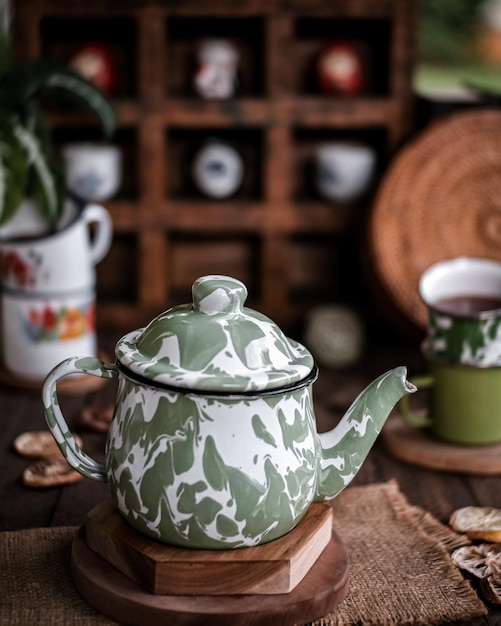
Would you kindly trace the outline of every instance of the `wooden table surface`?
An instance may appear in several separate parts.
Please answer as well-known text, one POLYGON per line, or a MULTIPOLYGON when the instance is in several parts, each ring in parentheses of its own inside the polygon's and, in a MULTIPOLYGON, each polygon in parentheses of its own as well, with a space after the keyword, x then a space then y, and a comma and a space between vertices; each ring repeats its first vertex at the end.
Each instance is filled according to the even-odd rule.
MULTIPOLYGON (((0 391, 0 530, 9 530, 82 524, 88 511, 108 496, 107 484, 85 479, 65 487, 31 488, 22 485, 22 472, 32 461, 18 455, 13 448, 14 438, 25 431, 46 429, 39 390, 16 385, 1 383, 0 391)), ((387 452, 380 437, 351 484, 363 485, 395 479, 410 503, 424 508, 445 524, 455 509, 467 505, 475 505, 501 507, 501 476, 480 476, 442 472, 404 463, 387 452)), ((397 365, 406 365, 410 376, 423 372, 424 365, 416 350, 409 351, 404 342, 401 347, 376 349, 363 359, 363 363, 353 370, 340 372, 322 370, 313 390, 318 429, 322 431, 332 428, 360 390, 376 376, 397 365)), ((97 460, 104 461, 105 434, 80 428, 79 419, 83 407, 92 404, 104 406, 113 402, 116 382, 111 380, 98 390, 89 393, 64 395, 60 398, 64 414, 71 428, 82 436, 85 450, 97 460)), ((501 607, 489 606, 489 616, 468 623, 478 626, 482 624, 501 624, 501 607)))

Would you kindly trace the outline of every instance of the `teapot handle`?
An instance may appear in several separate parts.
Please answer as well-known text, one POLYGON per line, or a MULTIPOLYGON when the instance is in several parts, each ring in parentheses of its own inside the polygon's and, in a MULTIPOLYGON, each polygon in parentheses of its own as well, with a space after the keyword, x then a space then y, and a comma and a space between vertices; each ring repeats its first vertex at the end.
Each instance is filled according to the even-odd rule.
POLYGON ((55 440, 65 458, 72 467, 84 476, 93 479, 103 481, 107 480, 106 466, 96 461, 82 451, 70 431, 61 411, 57 395, 56 386, 59 379, 71 374, 87 374, 98 377, 111 379, 118 376, 117 367, 113 364, 106 364, 96 357, 71 357, 58 364, 45 378, 42 391, 43 406, 45 418, 55 440))

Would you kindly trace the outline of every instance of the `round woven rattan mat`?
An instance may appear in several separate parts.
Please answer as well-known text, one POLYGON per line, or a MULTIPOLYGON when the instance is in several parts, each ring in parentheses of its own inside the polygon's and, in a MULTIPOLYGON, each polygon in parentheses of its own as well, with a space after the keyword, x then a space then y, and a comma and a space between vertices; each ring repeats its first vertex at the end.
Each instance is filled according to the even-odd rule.
POLYGON ((426 325, 426 308, 419 295, 418 286, 420 275, 429 265, 444 259, 465 255, 501 260, 501 110, 477 109, 454 113, 431 124, 405 145, 390 165, 380 185, 368 224, 368 240, 373 270, 382 289, 401 313, 417 327, 422 328, 426 325))

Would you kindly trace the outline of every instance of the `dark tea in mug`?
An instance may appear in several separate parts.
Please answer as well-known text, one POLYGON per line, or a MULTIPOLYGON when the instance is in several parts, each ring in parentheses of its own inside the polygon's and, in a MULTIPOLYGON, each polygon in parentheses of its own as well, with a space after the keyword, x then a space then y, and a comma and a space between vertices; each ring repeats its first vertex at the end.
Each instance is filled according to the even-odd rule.
POLYGON ((493 312, 501 310, 501 297, 486 296, 477 296, 465 295, 447 298, 443 298, 433 302, 433 307, 445 313, 468 317, 477 317, 481 313, 493 312))

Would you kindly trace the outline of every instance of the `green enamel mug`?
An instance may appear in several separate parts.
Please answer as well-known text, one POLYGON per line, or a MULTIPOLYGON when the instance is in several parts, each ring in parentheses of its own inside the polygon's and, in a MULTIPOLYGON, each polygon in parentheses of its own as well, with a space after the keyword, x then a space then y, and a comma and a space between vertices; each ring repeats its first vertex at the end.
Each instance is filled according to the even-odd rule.
POLYGON ((428 374, 412 378, 411 382, 420 390, 427 390, 428 395, 425 415, 419 414, 411 409, 406 396, 399 401, 400 412, 404 420, 411 426, 421 428, 429 428, 434 437, 449 443, 477 446, 501 442, 501 367, 476 367, 459 364, 442 363, 436 360, 428 360, 428 374))
POLYGON ((482 367, 490 367, 501 366, 501 262, 485 258, 458 257, 453 259, 441 261, 428 268, 422 275, 419 282, 419 293, 428 310, 427 334, 423 346, 424 351, 435 358, 453 363, 482 367))

